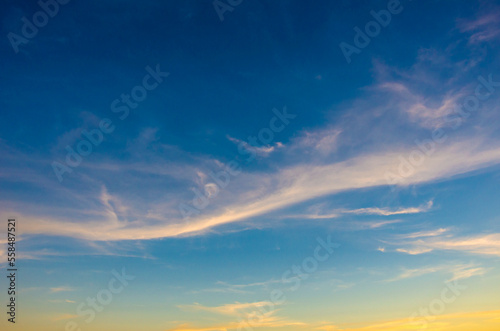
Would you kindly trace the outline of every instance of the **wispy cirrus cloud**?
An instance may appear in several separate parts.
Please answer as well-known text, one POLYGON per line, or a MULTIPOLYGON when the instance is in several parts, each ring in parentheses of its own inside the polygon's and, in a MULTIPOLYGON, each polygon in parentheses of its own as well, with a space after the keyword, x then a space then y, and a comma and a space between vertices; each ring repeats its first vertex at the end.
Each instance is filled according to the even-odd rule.
POLYGON ((418 207, 400 208, 396 209, 382 208, 363 208, 351 210, 346 210, 344 209, 338 210, 342 213, 347 214, 355 214, 359 215, 363 214, 368 215, 374 215, 387 216, 409 214, 413 214, 426 212, 430 210, 433 205, 433 201, 430 201, 424 205, 418 207))
POLYGON ((447 234, 446 229, 437 229, 439 230, 421 232, 405 235, 401 235, 393 241, 382 241, 385 243, 395 246, 400 246, 394 251, 413 255, 417 255, 431 252, 436 250, 453 251, 479 255, 492 256, 500 256, 500 233, 485 234, 462 236, 447 234), (415 240, 407 240, 409 239, 417 239, 415 240))
POLYGON ((403 234, 397 235, 397 238, 404 239, 411 239, 425 237, 430 237, 439 236, 450 230, 443 228, 438 228, 440 229, 426 231, 422 231, 405 234, 403 234))
POLYGON ((67 292, 71 291, 75 291, 75 288, 67 286, 62 286, 58 287, 50 288, 50 292, 52 293, 67 292))
POLYGON ((229 140, 237 145, 241 146, 245 149, 254 153, 259 156, 264 157, 266 157, 270 155, 270 154, 278 149, 283 148, 284 146, 281 142, 277 142, 271 145, 259 146, 250 145, 247 141, 245 141, 232 137, 228 135, 227 138, 229 140))
POLYGON ((290 152, 301 152, 310 155, 317 154, 321 156, 328 156, 335 152, 341 144, 340 137, 342 133, 342 129, 339 127, 329 127, 317 130, 306 130, 300 133, 300 135, 293 139, 290 148, 290 152))
POLYGON ((52 315, 51 320, 56 322, 59 321, 73 319, 80 317, 79 315, 73 314, 63 314, 59 315, 53 316, 52 315))
MULTIPOLYGON (((120 208, 110 206, 107 201, 111 201, 108 193, 102 193, 100 202, 103 215, 84 222, 69 222, 64 218, 22 215, 25 220, 25 234, 47 234, 69 236, 93 241, 110 240, 147 239, 196 235, 209 231, 216 226, 243 221, 291 206, 310 199, 334 194, 345 191, 387 185, 386 171, 397 171, 398 163, 398 156, 405 152, 399 152, 377 152, 352 158, 345 161, 322 165, 300 165, 283 168, 274 173, 257 176, 253 174, 241 174, 235 180, 234 188, 246 188, 243 192, 228 190, 224 204, 201 214, 187 223, 182 218, 168 217, 160 217, 152 221, 140 216, 134 221, 127 220, 120 212, 120 208), (249 198, 249 193, 255 190, 254 198, 249 198)), ((419 184, 448 178, 500 163, 500 147, 493 142, 469 141, 457 141, 445 147, 437 154, 415 169, 414 173, 406 178, 401 185, 419 184)), ((429 208, 425 206, 418 209, 400 210, 365 209, 357 212, 380 214, 409 213, 429 208)), ((138 204, 131 201, 129 209, 138 204)), ((136 212, 127 215, 140 214, 136 212)))
POLYGON ((72 300, 67 299, 63 300, 59 299, 57 300, 48 300, 49 303, 69 303, 73 304, 77 302, 72 300))
POLYGON ((480 267, 475 267, 471 265, 467 265, 465 266, 461 266, 454 269, 452 277, 447 281, 452 281, 469 278, 473 276, 479 276, 484 275, 487 271, 488 273, 488 269, 480 267))
POLYGON ((224 315, 234 318, 242 319, 240 322, 230 322, 216 326, 206 327, 195 327, 188 324, 181 324, 177 327, 168 331, 180 331, 223 330, 237 330, 250 327, 257 328, 271 328, 296 327, 307 327, 306 323, 294 321, 286 317, 278 316, 279 309, 275 308, 278 304, 267 301, 260 301, 252 303, 241 303, 237 302, 214 307, 204 306, 200 304, 177 306, 181 309, 189 311, 204 311, 220 315, 224 315))
POLYGON ((395 277, 389 279, 384 282, 391 282, 418 277, 421 276, 434 273, 440 273, 451 274, 451 278, 446 281, 451 281, 469 278, 473 276, 484 275, 488 270, 485 268, 472 264, 443 264, 445 265, 427 266, 418 268, 408 269, 403 269, 400 274, 395 277))
POLYGON ((460 20, 458 24, 461 32, 466 33, 470 33, 469 39, 469 43, 473 44, 477 44, 482 42, 486 42, 500 37, 500 29, 498 23, 500 20, 500 15, 497 8, 497 10, 481 15, 477 19, 473 20, 460 20))
POLYGON ((394 219, 396 220, 376 221, 350 221, 342 223, 335 224, 335 228, 350 230, 367 230, 384 228, 384 227, 395 224, 402 223, 403 221, 399 219, 394 219))
POLYGON ((186 310, 200 310, 209 312, 214 313, 226 315, 237 316, 248 314, 250 311, 254 311, 259 308, 264 307, 274 307, 274 304, 272 302, 264 301, 248 303, 240 303, 238 302, 230 304, 226 304, 221 306, 210 307, 199 304, 189 305, 180 305, 177 307, 186 310))
MULTIPOLYGON (((2 211, 13 212, 24 217, 26 234, 66 236, 91 241, 135 240, 199 235, 213 232, 216 227, 247 221, 315 199, 328 197, 342 192, 368 189, 387 185, 387 172, 397 173, 401 155, 408 155, 416 149, 413 136, 423 128, 440 127, 434 120, 440 120, 447 115, 452 104, 462 93, 464 86, 447 86, 443 93, 432 93, 428 96, 415 86, 422 82, 412 83, 412 75, 423 70, 416 65, 408 72, 376 63, 377 82, 366 88, 374 93, 346 108, 338 123, 328 123, 313 129, 304 129, 286 143, 259 147, 269 161, 278 147, 284 159, 265 169, 245 169, 223 190, 217 191, 215 183, 207 174, 221 170, 225 165, 213 156, 186 152, 166 146, 157 139, 162 130, 155 128, 145 128, 129 145, 145 146, 149 148, 132 148, 131 158, 126 160, 103 157, 99 162, 86 161, 81 167, 82 174, 74 177, 75 187, 88 189, 87 194, 80 194, 48 180, 46 174, 39 172, 29 176, 22 175, 16 159, 29 160, 29 156, 15 153, 6 171, 0 171, 2 178, 18 177, 34 186, 42 188, 52 200, 67 199, 65 211, 59 205, 43 206, 48 210, 41 212, 40 205, 22 203, 22 210, 15 204, 2 205, 2 211), (218 198, 186 222, 180 214, 178 205, 192 201, 194 188, 204 192, 211 198, 218 192, 218 198), (412 134, 401 135, 401 123, 410 129, 412 134), (127 178, 127 186, 122 186, 115 178, 127 178), (164 154, 175 157, 178 161, 172 163, 164 154), (133 193, 126 188, 131 186, 138 188, 133 193), (433 120, 429 125, 425 118, 433 120)), ((409 176, 397 183, 402 186, 417 185, 443 180, 500 164, 500 145, 498 141, 479 134, 473 137, 467 136, 447 141, 409 176)), ((327 219, 349 214, 358 215, 393 216, 426 212, 432 208, 432 200, 428 206, 393 208, 369 207, 354 209, 338 209, 303 216, 309 219, 327 219)), ((427 247, 399 247, 404 251, 416 253, 431 249, 427 247)), ((377 222, 361 225, 376 228, 392 223, 377 222)), ((228 136, 229 140, 239 144, 241 140, 228 136)), ((43 165, 50 165, 49 160, 39 160, 43 165)))
POLYGON ((283 282, 280 280, 274 279, 270 279, 270 280, 245 284, 231 284, 226 282, 220 281, 216 282, 216 287, 214 287, 198 290, 190 291, 190 293, 196 294, 201 292, 234 293, 245 294, 252 293, 251 289, 260 288, 266 288, 273 284, 278 284, 283 282))
MULTIPOLYGON (((327 209, 323 206, 313 206, 309 208, 310 213, 302 214, 297 214, 282 216, 285 218, 294 218, 313 219, 317 220, 338 218, 345 214, 364 215, 388 216, 423 213, 428 211, 433 207, 433 202, 432 200, 425 204, 417 207, 384 208, 376 207, 371 207, 352 209, 341 208, 327 209)), ((391 224, 399 222, 398 220, 393 220, 391 221, 380 221, 372 222, 373 227, 379 227, 387 224, 391 224)))
POLYGON ((420 247, 416 248, 412 248, 410 249, 398 248, 396 250, 396 252, 405 253, 411 255, 417 255, 427 253, 432 251, 433 250, 429 248, 425 248, 420 247))
POLYGON ((229 322, 218 326, 206 327, 194 327, 187 324, 181 324, 177 327, 168 331, 186 331, 190 330, 194 331, 209 330, 235 330, 244 328, 250 326, 256 328, 278 328, 294 326, 303 327, 308 325, 306 323, 294 321, 284 317, 278 316, 279 309, 275 308, 278 304, 266 301, 261 301, 252 303, 241 303, 237 302, 214 307, 208 306, 204 306, 200 304, 177 306, 181 309, 191 311, 204 311, 220 315, 226 315, 235 318, 241 318, 242 322, 229 322))
MULTIPOLYGON (((433 331, 455 330, 458 331, 468 331, 472 327, 478 330, 484 329, 489 330, 493 330, 497 325, 500 314, 500 310, 492 311, 462 312, 457 313, 445 314, 433 316, 433 321, 426 326, 426 330, 433 331)), ((421 326, 408 318, 403 318, 394 320, 357 323, 354 325, 327 325, 319 326, 315 329, 322 330, 349 331, 392 331, 415 330, 421 328, 421 326)))
MULTIPOLYGON (((401 318, 392 320, 378 321, 368 321, 345 324, 346 323, 330 323, 326 322, 306 323, 279 321, 264 321, 258 324, 255 328, 264 327, 274 329, 281 329, 286 326, 299 330, 305 329, 312 330, 335 331, 391 331, 414 330, 421 327, 409 318, 401 318)), ((476 329, 485 328, 489 330, 494 330, 500 317, 500 310, 491 310, 489 311, 483 311, 461 312, 448 314, 434 315, 432 321, 428 324, 426 329, 432 331, 442 331, 451 328, 458 331, 468 331, 471 327, 475 327, 476 329)), ((232 321, 231 323, 221 324, 217 326, 200 326, 198 327, 185 324, 175 328, 169 329, 169 331, 233 331, 241 329, 241 325, 232 321)))

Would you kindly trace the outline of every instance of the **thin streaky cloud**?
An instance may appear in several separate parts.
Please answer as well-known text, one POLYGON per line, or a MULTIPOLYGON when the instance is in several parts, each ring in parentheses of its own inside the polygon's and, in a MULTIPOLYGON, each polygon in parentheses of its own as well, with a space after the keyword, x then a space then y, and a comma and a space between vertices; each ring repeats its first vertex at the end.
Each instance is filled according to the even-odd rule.
POLYGON ((436 250, 467 253, 476 255, 491 256, 500 256, 500 233, 491 233, 493 234, 473 235, 468 236, 440 235, 430 236, 418 238, 418 240, 412 241, 405 240, 404 242, 398 241, 393 242, 387 241, 383 243, 399 246, 396 250, 398 252, 416 255, 432 252, 436 250))
POLYGON ((253 311, 261 307, 273 307, 276 305, 271 302, 267 301, 258 301, 260 302, 246 303, 240 303, 238 302, 230 304, 226 304, 221 306, 210 307, 199 304, 187 305, 180 305, 176 307, 187 310, 201 310, 213 313, 226 315, 237 316, 243 315, 249 311, 253 311))
MULTIPOLYGON (((422 213, 429 211, 433 205, 433 201, 430 201, 426 204, 418 207, 398 208, 394 209, 388 208, 383 208, 373 207, 353 209, 334 209, 326 212, 322 211, 321 214, 319 211, 313 214, 296 214, 284 216, 282 217, 286 218, 294 218, 315 219, 319 220, 324 219, 331 219, 340 217, 344 214, 367 215, 372 215, 387 216, 422 213)), ((393 223, 395 223, 391 221, 377 223, 380 226, 393 223)), ((375 223, 374 227, 378 227, 375 223)))
MULTIPOLYGON (((261 180, 267 192, 262 192, 261 197, 251 201, 247 199, 225 206, 217 211, 201 215, 188 222, 181 219, 173 219, 166 225, 149 225, 146 219, 130 224, 121 221, 117 225, 115 217, 84 223, 70 223, 65 220, 58 220, 41 216, 35 218, 25 215, 25 233, 61 235, 96 241, 105 240, 124 240, 190 236, 203 234, 220 225, 243 221, 275 211, 317 197, 331 195, 343 191, 387 185, 387 170, 397 171, 398 163, 398 156, 410 153, 403 151, 399 153, 376 153, 329 165, 313 166, 297 166, 284 169, 272 175, 263 176, 261 180), (265 185, 276 180, 280 185, 265 185)), ((414 173, 403 179, 401 185, 417 184, 447 179, 453 176, 477 170, 500 163, 500 146, 482 147, 478 141, 453 143, 415 169, 414 173)), ((244 179, 244 174, 238 177, 244 179)))
POLYGON ((397 209, 381 208, 363 208, 351 210, 340 209, 339 212, 346 214, 357 214, 376 215, 387 216, 407 214, 413 214, 426 212, 430 210, 433 205, 433 201, 429 201, 427 204, 419 207, 401 208, 397 209))
POLYGON ((60 287, 56 287, 50 288, 50 292, 53 293, 66 292, 75 291, 76 289, 72 287, 66 286, 62 286, 60 287))
POLYGON ((416 232, 407 234, 403 234, 397 235, 397 238, 406 239, 411 239, 425 237, 432 237, 439 236, 445 233, 450 230, 443 228, 439 228, 441 229, 433 230, 416 232))
MULTIPOLYGON (((476 327, 483 327, 487 330, 493 330, 498 324, 498 318, 500 315, 500 310, 493 310, 489 311, 484 311, 462 312, 448 314, 434 315, 431 323, 427 324, 427 330, 434 331, 454 330, 470 330, 471 326, 476 327)), ((334 324, 322 326, 320 330, 351 331, 391 331, 414 330, 423 328, 419 324, 407 317, 398 319, 383 321, 377 321, 351 324, 351 325, 334 324), (333 329, 327 329, 330 325, 333 329)))
POLYGON ((227 135, 227 139, 234 143, 238 145, 240 145, 247 150, 252 151, 256 154, 263 157, 267 157, 270 154, 276 150, 280 148, 283 148, 284 146, 281 142, 277 142, 272 145, 260 146, 255 146, 251 145, 247 142, 227 135))
POLYGON ((450 265, 446 264, 444 265, 430 266, 426 266, 418 268, 408 269, 403 269, 401 273, 395 277, 385 280, 385 282, 392 282, 419 277, 425 275, 436 273, 440 273, 451 274, 451 278, 450 278, 445 281, 449 282, 457 280, 471 278, 469 277, 484 275, 488 270, 488 269, 471 264, 458 264, 450 265))

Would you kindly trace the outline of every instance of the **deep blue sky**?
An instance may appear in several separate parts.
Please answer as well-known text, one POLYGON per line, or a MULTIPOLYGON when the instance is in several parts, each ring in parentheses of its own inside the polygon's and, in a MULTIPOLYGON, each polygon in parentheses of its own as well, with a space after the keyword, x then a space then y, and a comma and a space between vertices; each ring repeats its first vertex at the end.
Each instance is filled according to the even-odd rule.
MULTIPOLYGON (((220 20, 212 1, 70 1, 16 52, 7 38, 11 32, 22 36, 23 16, 31 20, 41 7, 34 1, 4 1, 0 5, 1 32, 0 55, 0 215, 18 217, 23 272, 21 297, 31 315, 20 316, 26 329, 61 330, 72 320, 89 330, 178 330, 235 330, 254 308, 268 302, 271 290, 291 287, 282 281, 282 274, 313 255, 319 239, 330 238, 341 246, 307 278, 297 291, 288 291, 286 301, 253 327, 264 330, 410 330, 408 316, 438 297, 447 282, 458 280, 470 288, 438 314, 448 330, 497 330, 500 239, 498 198, 500 153, 498 128, 500 11, 498 1, 401 1, 402 9, 348 64, 339 45, 343 42, 354 45, 354 27, 364 28, 373 18, 370 12, 384 10, 391 1, 243 1, 220 20), (112 270, 125 268, 137 278, 89 325, 76 311, 77 305, 107 286, 112 270), (112 110, 112 102, 142 85, 150 67, 169 73, 125 119, 112 110), (77 150, 88 131, 98 130, 104 118, 110 120, 114 128, 75 168, 65 162, 68 148, 77 150), (271 131, 271 122, 283 126, 270 140, 251 147, 251 137, 271 131), (419 143, 446 134, 445 140, 434 139, 432 153, 424 156, 419 143), (478 101, 476 111, 461 113, 466 100, 478 101), (224 171, 230 182, 222 186, 212 176, 224 171), (59 180, 54 167, 70 169, 59 180), (415 161, 410 174, 404 175, 403 165, 415 161), (181 210, 187 207, 195 213, 187 220, 181 210), (227 175, 230 164, 238 166, 239 173, 227 175)), ((441 330, 442 324, 430 324, 428 330, 441 330)), ((1 264, 7 251, 0 250, 1 264)))

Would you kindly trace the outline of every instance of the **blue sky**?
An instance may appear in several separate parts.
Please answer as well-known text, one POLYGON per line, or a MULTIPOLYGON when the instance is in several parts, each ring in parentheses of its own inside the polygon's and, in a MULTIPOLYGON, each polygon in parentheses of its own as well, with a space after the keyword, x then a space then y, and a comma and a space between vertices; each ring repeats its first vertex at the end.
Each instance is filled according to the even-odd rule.
MULTIPOLYGON (((31 21, 41 7, 36 2, 8 0, 1 3, 0 94, 0 214, 3 220, 13 215, 19 220, 20 299, 29 314, 18 313, 20 329, 64 330, 71 321, 86 330, 153 330, 202 331, 235 330, 258 308, 268 306, 272 290, 282 290, 286 298, 251 327, 261 330, 413 330, 412 313, 431 330, 497 330, 500 319, 498 300, 500 237, 498 196, 500 153, 499 118, 500 80, 499 55, 500 13, 498 1, 337 1, 236 1, 220 18, 212 1, 72 1, 60 7, 34 37, 13 47, 8 34, 23 36, 23 16, 31 21), (113 273, 124 269, 135 277, 89 324, 76 308, 106 287, 113 273), (399 5, 387 25, 347 61, 339 44, 356 45, 355 26, 364 31, 374 14, 399 5), (457 282, 467 288, 428 319, 420 311, 439 297, 443 288, 457 282), (312 259, 318 263, 314 271, 284 282, 283 273, 312 259), (320 261, 314 256, 320 239, 338 245, 326 261, 320 261)), ((2 245, 0 264, 5 267, 6 245, 2 245)))

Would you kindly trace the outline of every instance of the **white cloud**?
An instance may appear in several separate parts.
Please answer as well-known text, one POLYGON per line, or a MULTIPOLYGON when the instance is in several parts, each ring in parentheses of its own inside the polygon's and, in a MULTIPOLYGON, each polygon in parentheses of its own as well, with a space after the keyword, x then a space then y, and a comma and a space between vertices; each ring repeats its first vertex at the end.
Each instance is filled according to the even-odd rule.
POLYGON ((456 93, 454 96, 445 98, 436 106, 428 105, 425 100, 417 100, 406 108, 406 112, 413 121, 419 122, 421 126, 432 129, 442 127, 446 125, 446 117, 456 112, 457 102, 461 95, 456 93))
MULTIPOLYGON (((112 240, 145 239, 197 235, 220 225, 243 221, 275 211, 310 199, 329 195, 345 191, 387 185, 385 174, 389 171, 397 172, 398 156, 409 152, 401 150, 397 152, 381 152, 355 157, 345 161, 322 165, 301 165, 288 167, 271 174, 240 174, 234 181, 233 187, 237 189, 255 187, 254 191, 247 189, 242 193, 227 191, 227 203, 210 211, 204 211, 198 216, 187 222, 179 218, 161 218, 152 223, 144 218, 131 222, 125 220, 117 221, 118 209, 106 204, 108 197, 102 201, 105 207, 106 216, 85 222, 71 222, 67 219, 51 217, 22 215, 25 220, 25 234, 44 234, 61 235, 91 240, 112 240)), ((440 152, 427 159, 425 163, 415 169, 414 173, 405 178, 404 185, 417 184, 444 179, 500 163, 500 146, 470 140, 466 142, 457 142, 442 148, 440 152)), ((363 211, 384 214, 413 212, 411 210, 398 210, 394 211, 375 209, 363 211)))
POLYGON ((74 291, 75 289, 71 287, 67 286, 62 286, 58 287, 50 288, 50 292, 53 293, 63 292, 74 291))
POLYGON ((432 251, 432 249, 426 248, 419 248, 407 249, 400 248, 396 249, 397 252, 406 253, 410 255, 417 255, 427 253, 432 251))
MULTIPOLYGON (((418 207, 396 208, 397 209, 372 207, 353 209, 339 209, 325 210, 324 206, 315 205, 310 208, 311 213, 303 214, 296 214, 284 216, 282 218, 292 218, 313 219, 317 220, 338 218, 344 214, 367 215, 387 216, 422 213, 429 211, 433 204, 432 200, 429 202, 418 207)), ((373 228, 379 227, 387 224, 391 224, 399 222, 398 220, 392 221, 383 221, 371 222, 373 228)))
POLYGON ((440 273, 451 274, 451 278, 447 280, 448 282, 462 279, 466 279, 471 277, 485 274, 487 271, 487 269, 470 264, 457 264, 453 265, 447 265, 427 266, 418 268, 410 269, 403 269, 401 273, 395 277, 387 280, 387 282, 399 281, 402 280, 421 276, 434 273, 440 273))
POLYGON ((240 145, 247 150, 252 151, 257 155, 261 157, 266 157, 270 155, 271 153, 280 148, 283 148, 284 146, 281 142, 277 142, 272 145, 260 146, 255 146, 251 145, 247 142, 227 135, 227 139, 234 143, 238 145, 240 145))
POLYGON ((361 214, 374 215, 389 216, 394 215, 411 214, 420 213, 429 211, 433 204, 430 200, 427 204, 417 207, 401 208, 397 209, 381 208, 363 208, 351 210, 344 210, 346 209, 338 210, 342 213, 353 214, 361 214))
POLYGON ((178 307, 182 309, 189 310, 201 310, 219 314, 234 316, 239 316, 247 314, 257 310, 263 307, 267 310, 270 310, 271 306, 274 311, 275 304, 271 302, 265 301, 259 301, 261 302, 247 303, 241 303, 237 302, 235 303, 212 307, 202 305, 197 303, 193 305, 179 305, 178 307))
POLYGON ((444 228, 437 231, 433 231, 417 233, 409 236, 407 235, 398 236, 401 240, 397 240, 393 242, 383 241, 386 243, 401 247, 396 249, 397 252, 405 253, 415 255, 426 253, 436 250, 456 251, 479 255, 494 256, 500 256, 500 233, 496 233, 480 235, 466 236, 454 236, 450 234, 445 235, 444 228), (413 241, 407 239, 418 239, 413 241))
POLYGON ((444 228, 439 228, 441 229, 427 231, 423 231, 406 234, 402 234, 397 236, 398 238, 405 239, 411 239, 423 237, 432 237, 441 235, 448 231, 448 229, 444 228))
POLYGON ((182 305, 178 307, 184 310, 193 311, 205 311, 217 314, 241 318, 241 322, 231 322, 224 325, 212 327, 201 327, 203 328, 193 327, 185 324, 169 330, 174 331, 187 331, 230 330, 243 329, 250 325, 256 328, 264 328, 262 327, 275 328, 289 326, 305 326, 305 323, 293 321, 283 317, 277 316, 278 310, 275 303, 265 301, 250 303, 239 303, 239 302, 212 307, 202 305, 197 303, 193 305, 182 305))
POLYGON ((459 22, 459 27, 461 32, 468 33, 472 33, 469 37, 469 43, 475 44, 492 40, 498 38, 500 35, 500 28, 498 27, 498 23, 500 20, 500 15, 497 10, 488 13, 481 16, 475 20, 471 21, 465 21, 463 20, 459 22))
POLYGON ((323 156, 329 155, 336 151, 340 144, 339 140, 342 130, 336 127, 332 127, 313 131, 305 131, 301 133, 298 137, 294 139, 292 144, 290 147, 291 151, 298 150, 308 154, 313 153, 317 153, 323 156))

